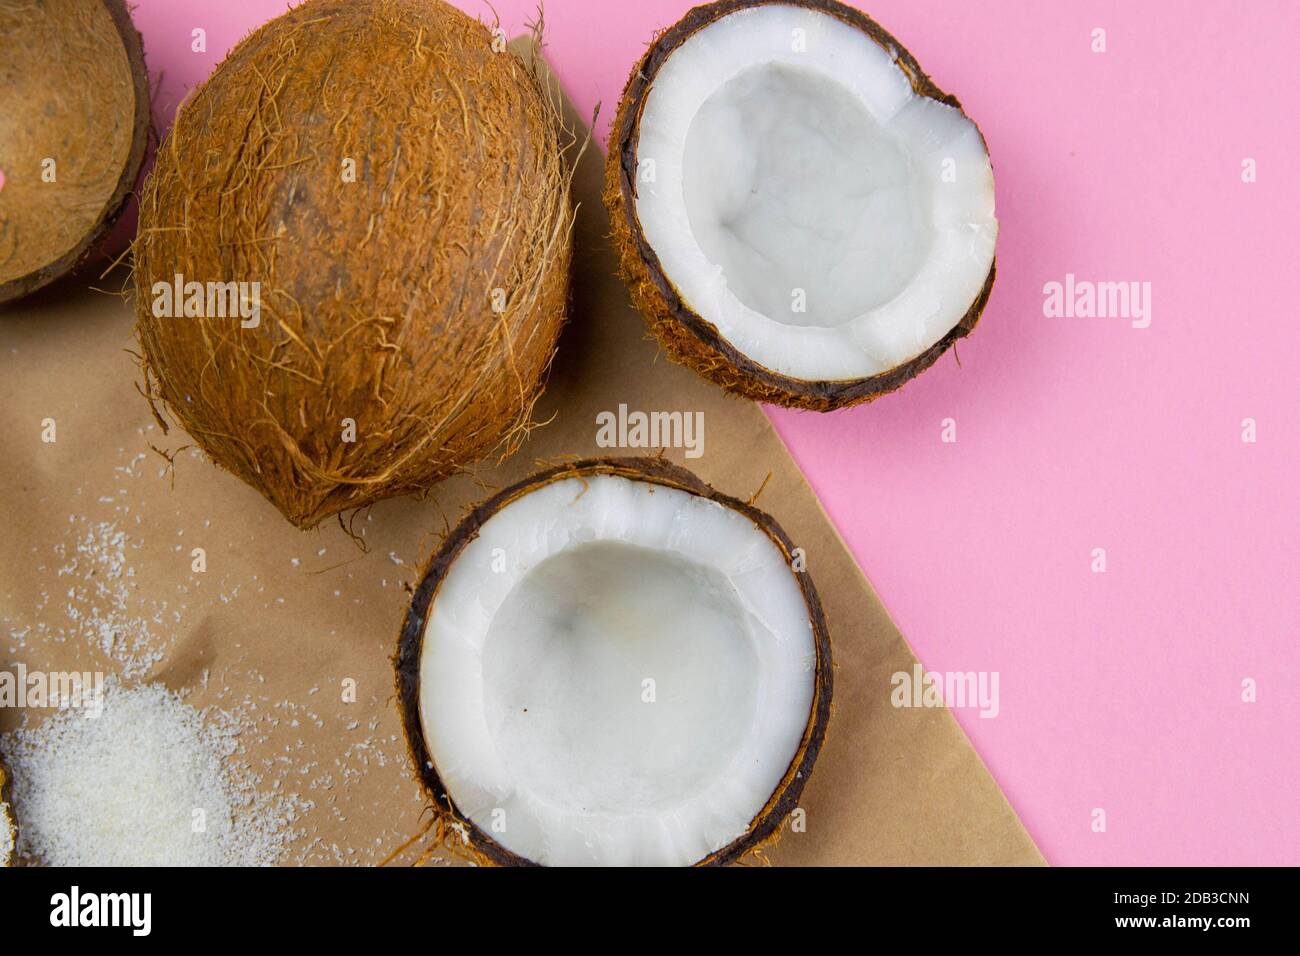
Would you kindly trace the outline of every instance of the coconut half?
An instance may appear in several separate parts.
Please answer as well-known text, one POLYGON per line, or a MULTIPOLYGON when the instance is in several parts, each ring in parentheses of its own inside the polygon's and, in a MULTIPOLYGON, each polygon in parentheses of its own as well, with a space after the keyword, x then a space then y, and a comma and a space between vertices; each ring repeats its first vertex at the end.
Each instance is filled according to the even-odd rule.
POLYGON ((625 275, 639 307, 670 356, 735 393, 788 406, 825 410, 867 401, 901 386, 974 328, 992 287, 997 230, 992 172, 985 140, 954 98, 938 89, 903 46, 863 13, 830 0, 727 0, 694 9, 655 40, 630 77, 614 125, 608 161, 606 198, 625 275))
POLYGON ((792 541, 767 514, 715 491, 689 472, 659 459, 602 459, 554 467, 503 491, 472 512, 445 540, 416 591, 402 633, 397 661, 398 689, 413 762, 453 843, 464 842, 479 860, 510 865, 685 865, 730 863, 773 836, 796 803, 822 744, 831 701, 831 652, 822 608, 807 571, 794 570, 792 541))
POLYGON ((149 129, 149 91, 141 41, 123 0, 45 0, 39 3, 0 3, 0 304, 23 296, 67 273, 96 250, 124 208, 143 164, 149 129))

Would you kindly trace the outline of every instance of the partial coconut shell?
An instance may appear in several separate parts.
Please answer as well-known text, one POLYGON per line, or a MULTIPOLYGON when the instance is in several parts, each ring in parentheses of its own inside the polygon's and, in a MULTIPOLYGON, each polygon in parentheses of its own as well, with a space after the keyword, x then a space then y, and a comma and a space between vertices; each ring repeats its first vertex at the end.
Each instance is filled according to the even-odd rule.
POLYGON ((511 453, 525 434, 566 313, 573 214, 564 152, 571 141, 535 74, 482 24, 439 0, 308 0, 243 40, 182 106, 144 189, 135 258, 138 330, 149 397, 161 401, 212 460, 256 488, 299 528, 388 497, 421 490, 491 453, 511 453), (156 315, 154 283, 172 284, 176 275, 203 283, 260 283, 260 324, 244 329, 239 317, 156 315))
POLYGON ((18 834, 17 826, 12 807, 12 778, 1 756, 0 759, 0 867, 15 866, 17 856, 18 834))
POLYGON ((123 0, 44 0, 34 3, 0 3, 0 223, 0 303, 19 298, 69 272, 95 252, 125 207, 139 176, 147 145, 150 121, 149 90, 142 44, 123 0))
MULTIPOLYGON (((446 538, 430 560, 415 591, 401 632, 395 662, 398 698, 412 765, 432 804, 431 829, 436 843, 452 853, 465 855, 479 863, 509 866, 532 866, 537 864, 508 850, 461 813, 440 778, 427 747, 419 713, 420 655, 429 614, 443 579, 468 543, 478 536, 480 527, 508 504, 552 482, 605 474, 665 486, 712 500, 745 516, 769 536, 786 557, 792 561, 795 545, 773 518, 751 505, 717 491, 688 470, 660 458, 603 458, 582 460, 550 467, 501 491, 471 511, 446 538)), ((816 648, 816 674, 812 706, 802 740, 780 784, 742 837, 706 857, 698 866, 726 865, 737 861, 776 839, 783 821, 795 808, 822 746, 830 714, 832 694, 832 661, 829 634, 821 602, 808 572, 796 575, 808 611, 816 648)))
POLYGON ((959 100, 936 87, 914 58, 892 35, 864 13, 833 0, 723 0, 694 8, 655 39, 629 76, 612 129, 606 165, 605 202, 610 212, 613 239, 620 256, 621 273, 649 327, 670 358, 733 393, 757 401, 817 411, 827 411, 871 401, 900 387, 930 366, 955 343, 973 331, 990 295, 996 271, 992 267, 980 295, 965 315, 944 338, 917 357, 882 374, 865 379, 818 382, 788 377, 758 364, 734 348, 713 325, 690 308, 664 272, 657 255, 646 240, 636 210, 636 172, 640 117, 657 73, 675 49, 696 32, 730 13, 774 2, 821 11, 867 34, 874 42, 890 51, 909 79, 916 93, 961 110, 959 100))

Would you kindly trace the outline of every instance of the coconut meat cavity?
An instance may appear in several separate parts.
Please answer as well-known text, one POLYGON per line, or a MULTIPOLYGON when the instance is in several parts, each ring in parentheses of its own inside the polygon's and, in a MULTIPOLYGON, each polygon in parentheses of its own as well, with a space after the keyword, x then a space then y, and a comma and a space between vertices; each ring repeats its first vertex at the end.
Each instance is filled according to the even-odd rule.
POLYGON ((491 517, 453 563, 433 601, 421 651, 419 705, 422 728, 437 773, 462 814, 512 853, 542 864, 684 865, 699 861, 744 834, 782 781, 800 747, 813 702, 816 651, 806 603, 783 553, 766 533, 738 511, 677 489, 608 475, 553 482, 512 502, 491 517))
POLYGON ((859 379, 887 372, 926 351, 957 325, 981 293, 992 265, 996 235, 992 170, 982 137, 973 123, 954 107, 917 94, 893 55, 868 35, 821 11, 771 3, 732 12, 690 35, 663 63, 647 96, 637 144, 636 215, 665 273, 687 304, 739 351, 758 364, 792 378, 820 381, 859 379))

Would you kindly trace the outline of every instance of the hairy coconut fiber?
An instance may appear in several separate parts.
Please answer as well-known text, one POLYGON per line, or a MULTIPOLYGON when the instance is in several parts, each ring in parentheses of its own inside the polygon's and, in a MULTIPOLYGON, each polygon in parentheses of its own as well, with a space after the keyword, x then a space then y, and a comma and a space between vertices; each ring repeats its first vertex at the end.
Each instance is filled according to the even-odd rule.
POLYGON ((138 326, 148 395, 161 400, 211 459, 260 491, 299 528, 386 497, 420 490, 494 451, 508 454, 525 433, 565 315, 573 215, 564 152, 570 143, 547 92, 528 68, 488 28, 439 0, 309 0, 244 39, 183 105, 144 189, 135 261, 138 326), (154 286, 179 276, 195 283, 259 283, 260 323, 246 328, 238 316, 157 316, 154 286))
POLYGON ((67 273, 94 252, 120 214, 138 178, 146 148, 149 126, 149 92, 141 42, 123 0, 2 0, 0 8, 0 303, 18 298, 67 273))
MULTIPOLYGON (((395 660, 397 696, 413 767, 430 801, 430 819, 423 830, 385 860, 390 863, 423 839, 426 843, 416 862, 421 863, 440 850, 478 864, 514 866, 537 865, 507 849, 460 812, 437 772, 426 743, 419 710, 421 650, 428 618, 442 581, 467 544, 478 536, 480 527, 509 504, 553 482, 604 474, 664 486, 706 498, 741 513, 764 532, 792 564, 795 545, 774 519, 751 504, 719 492, 686 469, 654 456, 578 460, 551 466, 503 490, 473 509, 449 534, 427 564, 403 624, 395 660)), ((822 746, 831 712, 833 669, 829 633, 821 601, 807 571, 795 574, 807 608, 816 650, 814 696, 801 742, 782 780, 743 835, 695 864, 706 867, 756 860, 763 863, 762 850, 778 838, 785 818, 795 809, 822 746)))
POLYGON ((733 347, 712 324, 691 309, 663 271, 657 255, 646 240, 636 210, 636 169, 640 119, 655 76, 674 50, 700 29, 738 10, 775 2, 822 11, 869 35, 878 44, 890 51, 918 94, 960 109, 958 100, 937 87, 912 56, 897 40, 867 15, 833 0, 723 0, 691 9, 679 22, 657 36, 629 76, 612 129, 606 165, 605 203, 610 212, 613 239, 620 256, 621 272, 633 299, 668 356, 730 392, 757 401, 823 412, 870 401, 896 390, 929 367, 958 340, 973 331, 991 293, 995 272, 992 268, 979 296, 959 323, 937 343, 913 359, 882 374, 863 379, 840 381, 808 381, 787 376, 762 366, 733 347))

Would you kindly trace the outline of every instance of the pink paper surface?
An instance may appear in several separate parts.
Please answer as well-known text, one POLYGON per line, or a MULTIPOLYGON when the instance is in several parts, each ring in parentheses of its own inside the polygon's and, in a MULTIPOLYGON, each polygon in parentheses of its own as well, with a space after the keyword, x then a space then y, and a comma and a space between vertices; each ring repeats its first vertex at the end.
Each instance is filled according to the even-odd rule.
MULTIPOLYGON (((1300 529, 1300 333, 1295 311, 1300 195, 1295 168, 1300 149, 1295 51, 1300 44, 1300 6, 1291 2, 968 2, 956 0, 879 0, 863 8, 906 45, 940 86, 958 96, 987 137, 996 173, 999 217, 998 280, 976 334, 903 391, 869 406, 826 415, 771 410, 775 424, 922 662, 938 671, 997 671, 1000 712, 987 720, 975 708, 953 710, 1049 861, 1056 864, 1300 864, 1300 588, 1296 583, 1300 529), (1052 318, 1044 314, 1044 285, 1068 274, 1091 282, 1150 282, 1150 326, 1136 329, 1131 318, 1052 318), (1243 419, 1254 419, 1257 441, 1243 442, 1243 419), (1105 548, 1106 572, 1094 573, 1094 548, 1105 548), (1242 701, 1246 679, 1256 682, 1256 702, 1242 701), (1106 52, 1092 52, 1097 28, 1105 30, 1106 52), (1257 181, 1242 182, 1246 159, 1254 160, 1257 181), (1105 810, 1106 832, 1093 830, 1095 809, 1105 810), (955 425, 956 442, 942 441, 947 418, 955 425)), ((545 4, 547 56, 581 110, 602 102, 602 142, 627 74, 651 37, 692 5, 684 0, 550 0, 545 4)), ((154 112, 164 129, 179 101, 247 31, 286 9, 284 0, 136 0, 134 14, 154 77, 163 74, 154 112), (206 53, 192 50, 198 28, 205 31, 206 53)), ((515 35, 536 17, 536 0, 456 0, 458 6, 515 35)))

